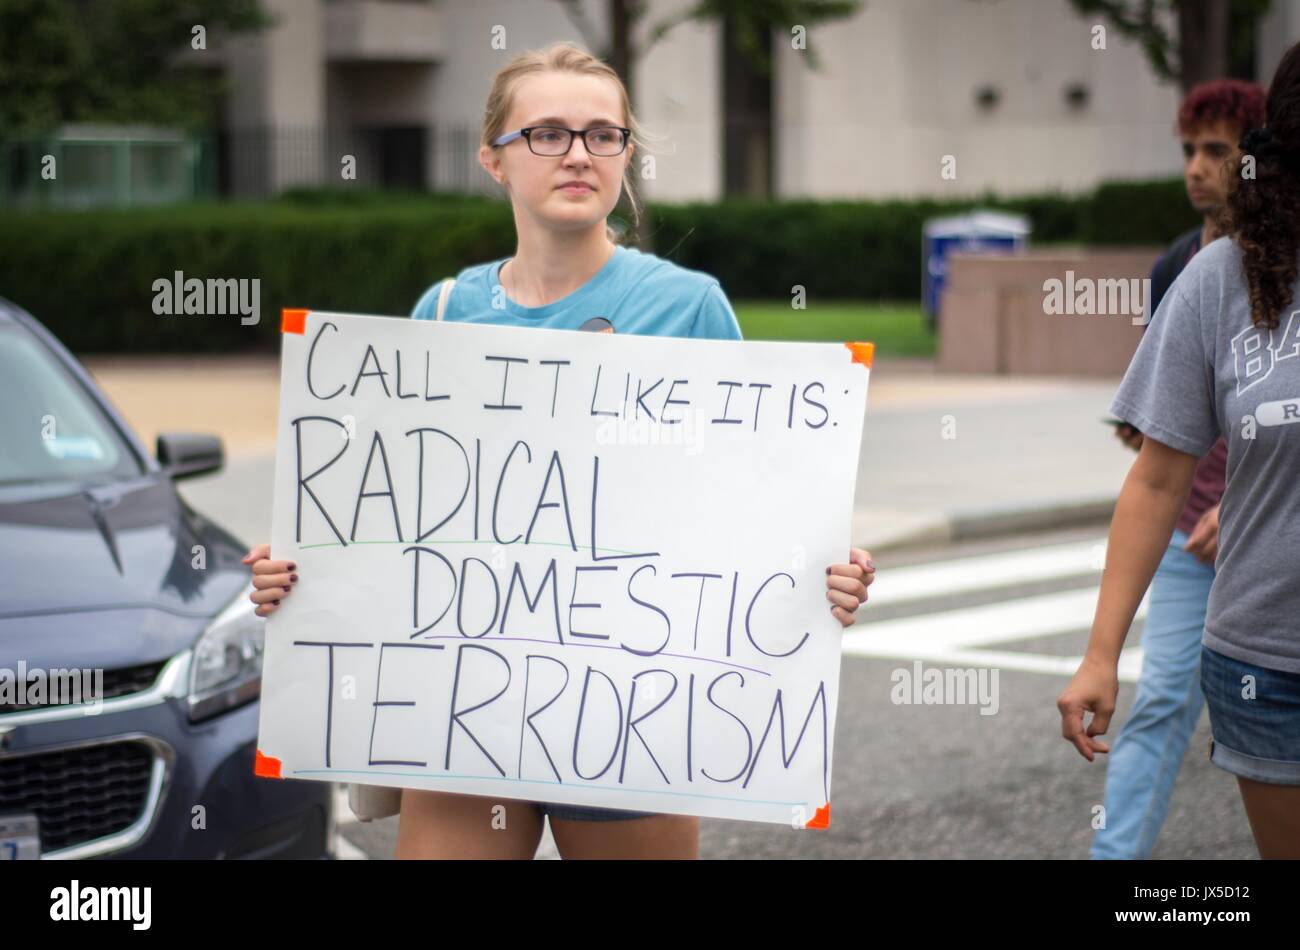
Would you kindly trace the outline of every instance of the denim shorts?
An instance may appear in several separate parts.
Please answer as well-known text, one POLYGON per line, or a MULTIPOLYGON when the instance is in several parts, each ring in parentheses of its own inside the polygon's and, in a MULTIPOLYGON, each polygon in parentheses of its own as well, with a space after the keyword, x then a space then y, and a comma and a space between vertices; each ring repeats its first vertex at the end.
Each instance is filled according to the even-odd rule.
POLYGON ((629 820, 646 817, 656 817, 656 813, 649 813, 546 802, 534 802, 533 804, 543 816, 564 820, 607 821, 629 820))
POLYGON ((1212 737, 1210 761, 1230 773, 1267 784, 1300 785, 1300 674, 1266 668, 1228 657, 1203 646, 1201 657, 1201 684, 1209 708, 1212 737))

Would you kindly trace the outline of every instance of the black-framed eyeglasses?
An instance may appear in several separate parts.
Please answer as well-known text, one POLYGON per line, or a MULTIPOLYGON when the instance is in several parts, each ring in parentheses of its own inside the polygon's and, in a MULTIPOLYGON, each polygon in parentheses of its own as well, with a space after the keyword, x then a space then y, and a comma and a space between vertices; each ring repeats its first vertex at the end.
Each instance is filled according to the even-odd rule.
POLYGON ((533 154, 548 157, 567 155, 571 147, 575 135, 580 135, 588 152, 595 156, 606 157, 618 155, 624 151, 630 134, 630 128, 609 126, 578 130, 549 126, 524 127, 500 136, 492 142, 494 147, 505 145, 517 138, 525 138, 533 154))

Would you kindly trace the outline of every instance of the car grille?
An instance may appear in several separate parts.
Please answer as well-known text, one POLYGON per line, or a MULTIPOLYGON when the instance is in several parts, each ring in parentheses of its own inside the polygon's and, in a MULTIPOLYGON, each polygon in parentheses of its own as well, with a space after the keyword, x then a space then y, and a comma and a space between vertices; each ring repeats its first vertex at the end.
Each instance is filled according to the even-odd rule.
MULTIPOLYGON (((163 660, 147 664, 104 671, 103 678, 103 694, 101 698, 105 700, 144 691, 153 686, 167 661, 163 660)), ((0 715, 32 709, 41 709, 59 705, 46 702, 37 704, 0 703, 0 715)))
POLYGON ((64 848, 120 832, 141 818, 149 793, 153 754, 148 745, 137 741, 123 741, 13 757, 0 757, 0 811, 34 812, 39 820, 42 852, 64 848))

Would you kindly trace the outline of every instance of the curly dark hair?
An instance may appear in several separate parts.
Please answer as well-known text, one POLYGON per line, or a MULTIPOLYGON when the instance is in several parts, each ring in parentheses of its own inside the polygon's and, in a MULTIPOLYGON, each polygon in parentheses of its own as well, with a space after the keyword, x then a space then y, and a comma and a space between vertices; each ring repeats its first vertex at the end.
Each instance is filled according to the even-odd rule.
POLYGON ((1274 75, 1267 98, 1265 128, 1247 131, 1240 144, 1244 159, 1252 156, 1254 177, 1248 176, 1249 164, 1243 164, 1239 174, 1233 175, 1222 224, 1242 248, 1253 324, 1257 327, 1276 328, 1282 311, 1292 303, 1293 287, 1297 278, 1297 250, 1300 245, 1300 42, 1288 49, 1274 75))

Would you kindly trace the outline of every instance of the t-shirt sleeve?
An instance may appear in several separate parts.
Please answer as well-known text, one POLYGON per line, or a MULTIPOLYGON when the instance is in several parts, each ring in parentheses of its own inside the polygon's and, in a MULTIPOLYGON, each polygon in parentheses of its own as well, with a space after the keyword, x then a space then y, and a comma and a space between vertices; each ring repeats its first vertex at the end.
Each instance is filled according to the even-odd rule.
POLYGON ((689 336, 695 338, 731 340, 741 340, 742 336, 738 321, 727 298, 720 285, 716 281, 711 283, 702 300, 691 325, 689 336))
POLYGON ((1198 458, 1204 456, 1220 435, 1215 409, 1213 361, 1204 336, 1198 281, 1180 279, 1168 289, 1147 327, 1111 405, 1111 412, 1157 441, 1198 458))
POLYGON ((425 292, 416 303, 410 315, 411 319, 432 320, 436 319, 436 314, 438 298, 441 288, 446 279, 444 278, 436 283, 425 292))

